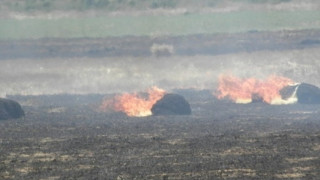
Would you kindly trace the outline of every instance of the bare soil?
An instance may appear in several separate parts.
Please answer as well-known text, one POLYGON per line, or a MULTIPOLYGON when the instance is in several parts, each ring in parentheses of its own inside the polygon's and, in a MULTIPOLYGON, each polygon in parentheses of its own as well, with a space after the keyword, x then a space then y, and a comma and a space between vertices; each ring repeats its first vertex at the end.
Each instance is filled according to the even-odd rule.
POLYGON ((261 103, 241 105, 215 99, 206 91, 178 91, 190 102, 193 114, 189 116, 153 116, 141 118, 128 117, 124 114, 115 112, 103 113, 95 111, 103 95, 90 95, 84 96, 68 95, 64 96, 65 101, 56 101, 62 96, 15 96, 9 97, 24 104, 28 101, 29 106, 23 106, 26 113, 25 119, 0 121, 0 179, 238 179, 318 179, 320 175, 320 105, 299 105, 273 106, 261 103))

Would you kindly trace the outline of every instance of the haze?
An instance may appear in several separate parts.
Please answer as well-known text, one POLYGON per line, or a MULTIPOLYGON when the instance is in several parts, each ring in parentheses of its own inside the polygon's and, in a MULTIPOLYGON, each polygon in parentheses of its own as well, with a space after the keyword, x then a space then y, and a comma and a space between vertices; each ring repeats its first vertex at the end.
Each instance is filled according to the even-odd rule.
POLYGON ((30 1, 29 5, 22 2, 4 1, 1 6, 0 67, 1 78, 0 87, 1 96, 16 94, 29 95, 71 93, 69 94, 106 93, 115 93, 129 91, 140 91, 153 86, 158 86, 165 89, 186 88, 215 89, 218 75, 222 73, 232 73, 241 77, 250 77, 265 78, 271 74, 275 74, 288 77, 298 82, 306 82, 319 85, 319 65, 317 61, 319 57, 319 3, 315 1, 265 1, 261 2, 249 1, 218 1, 214 3, 204 0, 199 3, 177 1, 160 3, 156 1, 148 3, 137 1, 118 3, 103 4, 100 10, 94 3, 81 4, 80 1, 72 5, 68 0, 64 3, 53 2, 46 4, 30 1))

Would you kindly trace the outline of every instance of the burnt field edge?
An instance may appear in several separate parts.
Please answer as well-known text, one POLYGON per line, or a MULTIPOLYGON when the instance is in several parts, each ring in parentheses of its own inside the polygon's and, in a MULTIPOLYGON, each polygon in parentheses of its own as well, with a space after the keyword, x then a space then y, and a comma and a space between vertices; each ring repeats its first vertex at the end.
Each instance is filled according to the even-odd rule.
MULTIPOLYGON (((320 113, 320 104, 314 103, 309 104, 303 103, 286 104, 278 105, 273 105, 262 102, 254 102, 246 104, 238 104, 231 101, 227 99, 222 99, 220 100, 213 96, 211 90, 174 89, 172 92, 180 95, 185 98, 188 103, 190 103, 192 110, 192 114, 196 114, 198 115, 207 111, 213 114, 224 114, 245 115, 250 115, 250 113, 246 114, 245 113, 250 111, 252 107, 256 114, 257 112, 261 115, 267 117, 269 116, 271 111, 275 114, 279 115, 283 117, 290 115, 301 114, 311 114, 309 115, 320 113), (210 105, 214 109, 208 109, 210 105)), ((24 107, 33 107, 54 108, 58 107, 75 108, 79 107, 84 108, 90 109, 98 112, 97 108, 101 105, 105 98, 112 98, 117 94, 63 94, 41 95, 7 95, 7 98, 14 100, 20 103, 24 107)))
POLYGON ((0 40, 0 59, 35 58, 61 58, 84 57, 94 57, 98 58, 103 57, 132 56, 164 56, 177 55, 181 56, 204 55, 214 55, 235 53, 244 52, 252 52, 265 50, 274 51, 319 47, 320 43, 320 30, 293 30, 291 31, 278 31, 274 32, 252 31, 244 33, 234 33, 230 34, 226 33, 216 34, 199 34, 183 36, 161 36, 157 37, 139 36, 141 37, 133 36, 103 38, 85 38, 63 39, 53 39, 49 38, 39 39, 11 40, 0 40))

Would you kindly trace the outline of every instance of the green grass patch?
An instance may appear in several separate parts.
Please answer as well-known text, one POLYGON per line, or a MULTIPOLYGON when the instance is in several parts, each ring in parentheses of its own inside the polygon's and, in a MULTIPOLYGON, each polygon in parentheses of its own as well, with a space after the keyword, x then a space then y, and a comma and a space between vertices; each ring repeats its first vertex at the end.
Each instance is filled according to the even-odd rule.
POLYGON ((45 19, 25 19, 21 20, 11 19, 0 19, 0 39, 18 39, 41 38, 68 38, 91 37, 95 38, 119 36, 131 35, 136 36, 178 35, 201 34, 224 33, 232 33, 252 31, 269 31, 288 30, 311 29, 320 29, 320 11, 289 11, 285 12, 279 11, 267 11, 263 12, 255 11, 243 11, 241 12, 218 13, 204 14, 185 14, 170 16, 157 15, 151 16, 115 16, 101 17, 79 18, 45 19))
MULTIPOLYGON (((161 8, 171 9, 172 8, 200 7, 213 7, 225 4, 225 0, 174 0, 2 0, 0 3, 0 8, 11 10, 11 11, 24 12, 41 11, 45 12, 54 10, 61 11, 82 11, 96 9, 107 11, 117 11, 119 10, 124 11, 128 9, 135 10, 141 10, 161 8)), ((292 0, 231 0, 231 2, 240 3, 268 4, 273 4, 290 2, 292 0)))

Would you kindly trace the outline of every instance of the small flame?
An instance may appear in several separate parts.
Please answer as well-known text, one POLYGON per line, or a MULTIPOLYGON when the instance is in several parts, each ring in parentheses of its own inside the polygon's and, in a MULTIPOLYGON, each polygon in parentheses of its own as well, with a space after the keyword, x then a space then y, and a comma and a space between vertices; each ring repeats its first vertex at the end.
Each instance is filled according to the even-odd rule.
POLYGON ((151 109, 154 104, 165 95, 165 90, 155 87, 153 87, 147 91, 148 93, 148 98, 144 98, 140 96, 136 93, 131 94, 127 93, 122 94, 117 96, 112 99, 105 99, 99 108, 103 111, 107 111, 107 109, 113 109, 113 110, 126 113, 129 116, 135 116, 139 117, 152 115, 151 109))
POLYGON ((288 78, 274 75, 270 76, 264 81, 253 78, 243 79, 236 77, 232 75, 219 75, 219 84, 217 97, 220 99, 227 97, 237 103, 249 103, 253 101, 253 98, 259 98, 263 101, 270 104, 286 104, 285 100, 281 99, 280 90, 286 86, 294 84, 292 80, 288 78))

